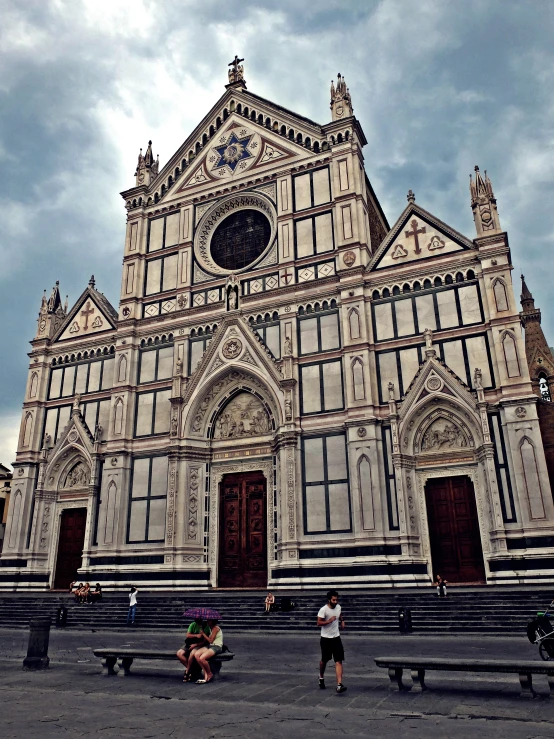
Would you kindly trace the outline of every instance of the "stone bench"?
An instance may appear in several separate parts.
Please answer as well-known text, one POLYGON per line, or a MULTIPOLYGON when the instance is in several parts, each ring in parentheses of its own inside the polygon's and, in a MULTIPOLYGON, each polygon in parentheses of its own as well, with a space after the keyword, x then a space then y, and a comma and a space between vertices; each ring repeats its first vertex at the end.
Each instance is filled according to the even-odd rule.
POLYGON ((532 684, 532 674, 543 674, 547 676, 550 692, 554 691, 554 663, 536 661, 500 660, 474 660, 410 657, 379 657, 374 660, 376 665, 387 669, 393 688, 395 682, 399 690, 410 690, 413 686, 422 690, 428 689, 425 683, 425 672, 429 670, 442 671, 448 671, 500 673, 514 673, 518 675, 521 687, 521 697, 533 697, 537 695, 532 684), (403 673, 404 669, 410 670, 412 681, 412 685, 405 685, 403 681, 403 673))
MULTIPOLYGON (((95 656, 103 659, 102 664, 104 668, 104 674, 109 675, 115 675, 119 671, 115 664, 118 662, 123 675, 128 676, 131 671, 131 666, 134 659, 173 661, 182 668, 181 664, 176 657, 176 650, 157 650, 122 648, 100 648, 92 650, 95 656)), ((227 650, 213 657, 209 660, 210 668, 214 676, 218 676, 223 662, 229 661, 234 658, 234 653, 227 650)))

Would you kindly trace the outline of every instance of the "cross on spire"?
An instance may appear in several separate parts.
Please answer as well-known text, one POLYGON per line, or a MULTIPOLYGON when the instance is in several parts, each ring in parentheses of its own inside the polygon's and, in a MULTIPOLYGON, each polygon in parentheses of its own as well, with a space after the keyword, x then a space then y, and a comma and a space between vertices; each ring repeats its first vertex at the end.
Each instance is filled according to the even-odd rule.
POLYGON ((230 68, 228 71, 229 86, 239 82, 245 86, 244 73, 244 69, 241 64, 244 60, 244 58, 239 58, 236 54, 235 57, 228 65, 230 68))

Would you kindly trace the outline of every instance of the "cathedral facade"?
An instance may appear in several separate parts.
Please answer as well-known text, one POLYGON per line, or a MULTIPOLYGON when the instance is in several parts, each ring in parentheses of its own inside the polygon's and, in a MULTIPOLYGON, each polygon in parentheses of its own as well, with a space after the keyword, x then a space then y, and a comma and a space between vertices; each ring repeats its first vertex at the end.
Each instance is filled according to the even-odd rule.
POLYGON ((91 281, 72 308, 62 304, 58 286, 42 302, 32 350, 0 572, 0 589, 66 588, 75 577, 119 588, 131 583, 149 589, 318 587, 333 584, 345 587, 428 585, 438 573, 451 582, 534 583, 554 575, 554 507, 537 407, 540 395, 554 378, 553 356, 544 350, 545 381, 530 377, 520 314, 512 286, 510 248, 500 223, 491 181, 476 168, 469 191, 477 235, 463 236, 420 206, 410 190, 405 209, 390 228, 366 174, 362 151, 366 141, 343 77, 331 86, 331 121, 323 126, 249 92, 240 60, 234 58, 224 94, 163 168, 149 147, 139 155, 134 186, 123 193, 127 214, 120 301, 116 310, 91 281))

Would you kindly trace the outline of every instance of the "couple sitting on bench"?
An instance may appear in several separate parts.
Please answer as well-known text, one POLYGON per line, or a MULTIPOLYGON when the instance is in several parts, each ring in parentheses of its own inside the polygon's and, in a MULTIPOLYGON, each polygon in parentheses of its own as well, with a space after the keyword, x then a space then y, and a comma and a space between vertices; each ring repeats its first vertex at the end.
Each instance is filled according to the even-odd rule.
POLYGON ((223 634, 216 619, 209 619, 205 623, 200 617, 193 620, 188 629, 184 646, 176 652, 176 656, 186 669, 183 680, 185 682, 191 682, 200 674, 198 667, 203 672, 203 678, 196 679, 196 684, 205 684, 213 681, 213 674, 210 667, 209 660, 223 651, 223 634))

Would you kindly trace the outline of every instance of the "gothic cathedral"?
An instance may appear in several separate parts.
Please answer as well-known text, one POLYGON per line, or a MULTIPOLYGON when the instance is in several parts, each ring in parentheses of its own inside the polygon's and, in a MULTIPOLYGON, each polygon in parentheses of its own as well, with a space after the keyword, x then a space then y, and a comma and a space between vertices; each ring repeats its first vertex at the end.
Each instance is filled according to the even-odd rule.
POLYGON ((131 582, 148 589, 367 587, 426 585, 439 573, 451 582, 501 584, 538 582, 554 576, 554 508, 547 459, 554 451, 550 397, 554 360, 540 328, 540 316, 524 284, 524 313, 520 316, 512 285, 510 247, 500 224, 491 180, 476 167, 469 189, 477 236, 468 239, 419 205, 410 190, 405 209, 390 228, 364 169, 363 150, 366 140, 343 77, 331 86, 331 121, 323 126, 248 91, 240 59, 234 58, 224 94, 163 168, 149 147, 138 157, 135 186, 122 193, 128 217, 119 308, 114 308, 91 280, 73 307, 63 306, 58 285, 43 299, 32 349, 4 548, 0 562, 0 589, 66 589, 75 577, 116 588, 131 582), (534 355, 528 363, 522 325, 534 355))

